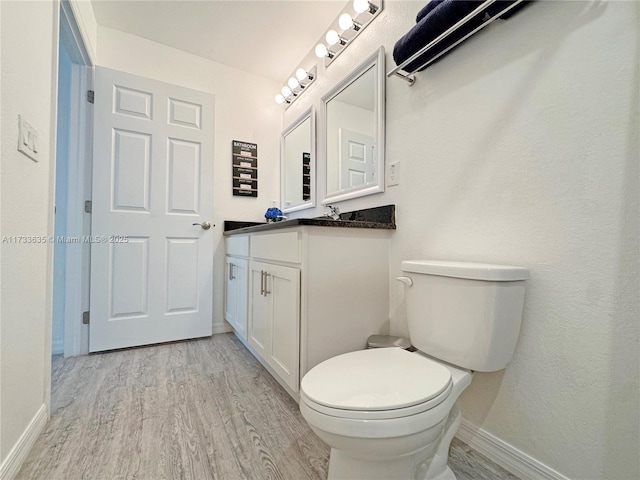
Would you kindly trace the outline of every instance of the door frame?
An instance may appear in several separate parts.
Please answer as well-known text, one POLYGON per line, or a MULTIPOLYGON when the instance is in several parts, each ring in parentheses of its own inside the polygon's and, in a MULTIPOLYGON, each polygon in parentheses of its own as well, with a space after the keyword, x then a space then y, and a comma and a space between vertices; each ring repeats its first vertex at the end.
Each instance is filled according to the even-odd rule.
MULTIPOLYGON (((67 210, 60 215, 65 215, 67 228, 66 235, 78 240, 90 234, 90 215, 84 211, 84 202, 91 199, 92 139, 93 111, 92 105, 87 101, 87 91, 93 89, 93 62, 88 52, 71 4, 68 0, 62 0, 60 4, 59 41, 66 49, 70 55, 73 63, 71 81, 71 101, 69 131, 69 151, 67 175, 67 210)), ((82 323, 82 311, 88 311, 89 300, 90 244, 80 241, 81 248, 69 248, 66 252, 64 282, 64 357, 88 354, 88 332, 89 326, 82 323)))

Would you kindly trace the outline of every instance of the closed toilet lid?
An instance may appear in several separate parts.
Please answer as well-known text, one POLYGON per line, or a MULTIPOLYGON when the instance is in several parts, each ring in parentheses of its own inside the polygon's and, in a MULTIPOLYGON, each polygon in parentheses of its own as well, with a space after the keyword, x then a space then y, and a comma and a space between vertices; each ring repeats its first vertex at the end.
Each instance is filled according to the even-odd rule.
POLYGON ((425 402, 443 393, 451 383, 451 373, 447 368, 417 353, 413 353, 397 348, 382 348, 352 352, 328 359, 311 369, 302 379, 301 390, 312 401, 331 408, 351 410, 386 410, 404 408, 425 402))

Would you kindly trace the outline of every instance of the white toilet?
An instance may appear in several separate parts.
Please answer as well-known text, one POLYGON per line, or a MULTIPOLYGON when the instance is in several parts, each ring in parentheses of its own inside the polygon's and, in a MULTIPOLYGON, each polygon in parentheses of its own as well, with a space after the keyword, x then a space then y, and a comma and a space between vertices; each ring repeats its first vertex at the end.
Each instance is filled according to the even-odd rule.
POLYGON ((461 415, 456 405, 459 395, 470 384, 473 370, 488 372, 503 369, 512 358, 521 323, 527 268, 473 263, 429 261, 402 261, 402 269, 407 275, 397 279, 406 284, 406 305, 410 339, 418 351, 412 353, 398 348, 382 348, 352 352, 329 359, 312 368, 302 379, 300 405, 301 413, 315 433, 331 447, 328 479, 439 479, 456 479, 447 462, 450 443, 459 426, 461 415))

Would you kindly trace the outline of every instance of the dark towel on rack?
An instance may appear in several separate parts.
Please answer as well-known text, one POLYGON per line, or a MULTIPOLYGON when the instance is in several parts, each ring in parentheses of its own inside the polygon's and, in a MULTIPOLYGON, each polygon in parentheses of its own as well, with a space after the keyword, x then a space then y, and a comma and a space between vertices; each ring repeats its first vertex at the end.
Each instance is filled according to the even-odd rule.
MULTIPOLYGON (((491 17, 495 16, 508 7, 512 4, 516 2, 516 0, 498 0, 486 9, 486 13, 491 17)), ((520 3, 507 12, 499 16, 499 18, 505 20, 509 18, 517 13, 522 9, 531 3, 532 0, 525 0, 520 3)))
MULTIPOLYGON (((396 42, 393 52, 393 57, 397 65, 399 65, 432 41, 479 6, 483 1, 445 0, 437 5, 406 34, 396 42)), ((483 13, 482 11, 461 27, 424 53, 404 68, 406 72, 420 71, 424 69, 423 65, 476 28, 482 23, 483 13)))
MULTIPOLYGON (((486 14, 491 17, 494 16, 512 4, 516 2, 516 0, 498 0, 486 9, 486 14)), ((416 23, 418 23, 436 7, 446 0, 429 0, 427 4, 419 11, 416 17, 416 23)), ((517 13, 534 0, 525 0, 504 14, 500 15, 500 19, 506 20, 517 13)))
POLYGON ((418 23, 428 14, 436 7, 440 4, 444 2, 444 0, 429 0, 427 4, 419 11, 416 17, 416 23, 418 23))

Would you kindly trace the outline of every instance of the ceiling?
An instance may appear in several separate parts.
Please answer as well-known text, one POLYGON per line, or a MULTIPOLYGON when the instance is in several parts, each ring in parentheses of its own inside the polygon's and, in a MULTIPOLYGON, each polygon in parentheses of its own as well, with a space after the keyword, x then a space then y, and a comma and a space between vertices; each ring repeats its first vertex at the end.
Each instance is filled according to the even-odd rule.
POLYGON ((294 71, 298 64, 315 45, 348 2, 348 0, 190 0, 145 0, 141 1, 103 0, 91 0, 98 24, 135 35, 233 67, 282 82, 294 71))

